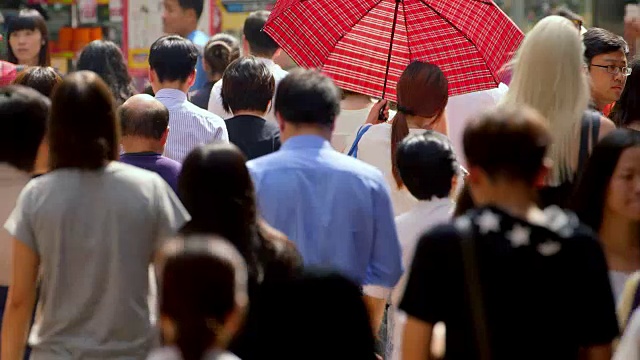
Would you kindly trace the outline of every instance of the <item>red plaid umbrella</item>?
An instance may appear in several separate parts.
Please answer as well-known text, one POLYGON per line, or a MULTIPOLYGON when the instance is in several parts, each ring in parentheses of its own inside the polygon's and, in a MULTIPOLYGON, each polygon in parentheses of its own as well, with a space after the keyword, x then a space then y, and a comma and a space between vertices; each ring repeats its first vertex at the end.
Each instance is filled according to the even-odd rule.
POLYGON ((396 84, 401 74, 410 62, 416 60, 427 61, 438 65, 448 77, 451 96, 498 87, 499 81, 497 71, 509 60, 520 44, 524 36, 515 24, 490 0, 278 0, 264 29, 292 58, 300 67, 319 68, 342 88, 372 96, 396 100, 396 84))

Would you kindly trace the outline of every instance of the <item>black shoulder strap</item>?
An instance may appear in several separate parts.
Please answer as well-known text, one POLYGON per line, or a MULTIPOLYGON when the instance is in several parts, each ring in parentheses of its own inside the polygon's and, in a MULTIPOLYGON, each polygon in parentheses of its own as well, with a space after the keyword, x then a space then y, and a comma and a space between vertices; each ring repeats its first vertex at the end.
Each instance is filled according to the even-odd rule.
POLYGON ((578 176, 582 173, 584 166, 589 155, 589 129, 591 124, 591 120, 590 113, 585 113, 582 118, 581 125, 580 140, 579 155, 577 172, 578 176))
POLYGON ((481 285, 478 273, 479 269, 477 262, 477 257, 476 242, 474 238, 473 226, 470 224, 463 229, 460 229, 462 256, 467 294, 469 301, 472 318, 472 326, 475 332, 474 336, 479 360, 491 360, 491 352, 489 338, 488 326, 485 312, 484 299, 481 285))
POLYGON ((592 126, 593 124, 592 131, 592 137, 591 148, 593 148, 599 141, 599 134, 601 122, 600 121, 600 115, 596 112, 592 118, 592 126))

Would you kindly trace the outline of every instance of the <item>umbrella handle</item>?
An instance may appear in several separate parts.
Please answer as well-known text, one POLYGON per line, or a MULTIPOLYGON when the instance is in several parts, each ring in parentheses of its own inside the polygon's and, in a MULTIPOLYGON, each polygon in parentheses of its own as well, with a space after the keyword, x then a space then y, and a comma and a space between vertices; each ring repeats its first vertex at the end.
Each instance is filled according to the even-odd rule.
POLYGON ((387 61, 383 86, 382 95, 381 97, 383 100, 386 94, 386 90, 391 59, 393 46, 393 42, 396 28, 398 12, 400 3, 404 0, 396 0, 394 15, 391 32, 390 42, 387 61))

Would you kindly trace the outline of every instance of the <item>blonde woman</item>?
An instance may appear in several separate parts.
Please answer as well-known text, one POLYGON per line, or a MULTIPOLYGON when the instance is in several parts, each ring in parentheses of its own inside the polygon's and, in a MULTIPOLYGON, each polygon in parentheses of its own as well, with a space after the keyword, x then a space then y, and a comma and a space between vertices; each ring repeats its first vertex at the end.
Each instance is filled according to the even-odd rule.
POLYGON ((583 47, 579 32, 571 21, 559 16, 550 16, 541 20, 527 35, 516 56, 513 76, 509 90, 503 99, 503 104, 515 106, 527 105, 534 108, 546 118, 553 135, 553 143, 549 150, 549 157, 553 162, 539 195, 543 206, 556 205, 565 206, 572 191, 572 184, 580 171, 594 143, 616 128, 613 122, 596 112, 587 110, 590 94, 588 79, 584 69, 583 54, 583 47))

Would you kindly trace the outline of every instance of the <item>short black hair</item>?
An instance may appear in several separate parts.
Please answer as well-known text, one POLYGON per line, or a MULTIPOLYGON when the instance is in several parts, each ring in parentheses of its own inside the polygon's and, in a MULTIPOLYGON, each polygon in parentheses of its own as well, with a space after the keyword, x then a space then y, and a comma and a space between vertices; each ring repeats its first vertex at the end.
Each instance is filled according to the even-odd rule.
POLYGON ((314 70, 295 69, 280 82, 276 93, 275 106, 275 112, 280 114, 285 121, 296 124, 313 124, 331 127, 340 111, 341 92, 331 79, 314 70))
POLYGON ((184 10, 191 9, 193 9, 196 15, 196 18, 199 20, 202 14, 204 6, 204 0, 178 0, 178 3, 180 7, 184 10))
POLYGON ((396 154, 396 161, 403 183, 413 196, 420 200, 430 200, 434 197, 445 198, 451 193, 453 177, 458 173, 459 166, 451 144, 447 137, 435 131, 428 130, 421 134, 407 137, 399 144, 396 154))
POLYGON ((160 140, 168 127, 169 123, 169 111, 164 105, 160 104, 154 107, 152 106, 142 109, 129 107, 125 105, 118 107, 118 113, 120 118, 121 132, 121 136, 137 136, 139 137, 160 140))
POLYGON ((269 103, 273 97, 275 90, 275 80, 272 73, 265 64, 259 61, 254 57, 245 57, 232 62, 225 71, 223 77, 221 93, 222 103, 225 111, 232 113, 243 110, 251 110, 263 112, 267 112, 269 103))
POLYGON ((591 64, 592 59, 597 55, 612 53, 618 51, 623 51, 625 55, 629 55, 629 48, 627 43, 622 37, 602 28, 590 28, 583 36, 583 41, 585 48, 584 56, 586 64, 591 64))
POLYGON ((469 123, 464 131, 463 140, 464 151, 470 167, 476 166, 485 171, 490 178, 504 178, 516 181, 523 181, 529 185, 533 185, 543 166, 546 153, 548 148, 552 143, 552 138, 544 119, 538 112, 525 106, 516 108, 512 107, 499 107, 489 111, 469 123))
POLYGON ((250 14, 245 21, 243 29, 243 33, 249 45, 252 54, 258 56, 271 58, 279 48, 279 46, 263 29, 270 15, 269 11, 261 10, 263 11, 257 11, 250 14))
POLYGON ((12 85, 0 88, 0 119, 3 129, 0 133, 0 162, 5 162, 23 171, 28 172, 32 171, 36 158, 38 150, 46 131, 48 117, 50 109, 50 103, 49 99, 34 89, 19 85, 12 85))
POLYGON ((151 45, 149 56, 149 63, 151 70, 155 71, 160 82, 169 81, 180 81, 185 82, 195 69, 199 53, 197 48, 191 41, 176 35, 168 35, 160 38, 151 45))

